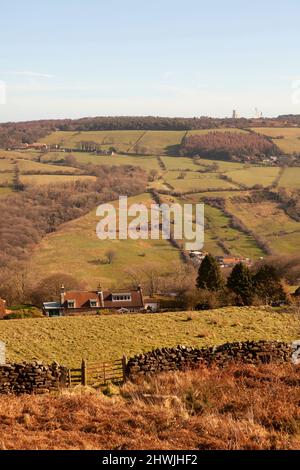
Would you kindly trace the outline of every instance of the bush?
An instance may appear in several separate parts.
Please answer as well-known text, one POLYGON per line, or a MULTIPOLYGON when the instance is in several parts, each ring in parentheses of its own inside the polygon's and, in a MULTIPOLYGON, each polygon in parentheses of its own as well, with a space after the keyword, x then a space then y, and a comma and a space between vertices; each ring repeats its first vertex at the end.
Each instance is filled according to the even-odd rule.
POLYGON ((15 310, 4 317, 4 319, 10 320, 11 319, 15 319, 34 318, 42 318, 43 316, 42 311, 34 307, 28 307, 30 308, 25 308, 17 310, 15 310))
POLYGON ((208 291, 204 289, 191 288, 183 293, 181 297, 182 304, 184 309, 189 310, 205 310, 217 308, 221 306, 220 294, 218 293, 208 291))

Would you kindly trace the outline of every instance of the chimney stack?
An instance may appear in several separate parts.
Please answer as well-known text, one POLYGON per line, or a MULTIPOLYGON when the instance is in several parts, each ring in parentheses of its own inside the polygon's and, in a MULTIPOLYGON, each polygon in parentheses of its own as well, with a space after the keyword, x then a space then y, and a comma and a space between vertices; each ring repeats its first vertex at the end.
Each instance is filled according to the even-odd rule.
POLYGON ((63 306, 65 301, 65 288, 63 283, 61 286, 61 291, 60 300, 61 306, 63 306))
POLYGON ((100 307, 104 307, 104 300, 102 288, 101 284, 99 282, 98 288, 98 292, 97 292, 99 299, 100 303, 100 307))
POLYGON ((141 301, 144 308, 144 300, 142 287, 140 283, 139 283, 137 287, 137 291, 140 293, 141 301))

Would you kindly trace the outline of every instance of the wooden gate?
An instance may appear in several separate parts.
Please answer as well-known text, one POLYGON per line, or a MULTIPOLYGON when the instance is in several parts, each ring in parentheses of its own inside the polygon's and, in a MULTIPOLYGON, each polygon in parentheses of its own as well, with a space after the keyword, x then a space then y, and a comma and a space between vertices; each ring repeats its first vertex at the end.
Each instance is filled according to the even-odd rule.
POLYGON ((89 363, 85 360, 82 361, 81 368, 73 369, 69 369, 69 386, 71 387, 80 384, 85 386, 87 385, 96 388, 107 384, 108 383, 120 384, 124 382, 126 378, 126 365, 127 361, 125 355, 121 359, 113 361, 108 361, 96 363, 89 363))
POLYGON ((68 386, 70 387, 82 384, 82 368, 77 368, 79 369, 69 369, 68 374, 68 386))

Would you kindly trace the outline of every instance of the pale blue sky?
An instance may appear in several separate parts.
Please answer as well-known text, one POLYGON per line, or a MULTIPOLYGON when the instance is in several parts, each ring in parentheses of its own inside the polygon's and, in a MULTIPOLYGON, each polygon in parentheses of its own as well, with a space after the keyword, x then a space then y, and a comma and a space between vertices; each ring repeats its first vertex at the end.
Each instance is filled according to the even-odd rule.
POLYGON ((300 66, 299 62, 300 30, 299 26, 300 4, 299 0, 250 0, 211 0, 154 0, 150 1, 124 0, 45 0, 13 0, 0 3, 0 81, 6 82, 6 104, 0 104, 0 121, 109 115, 230 116, 234 107, 241 115, 252 116, 256 106, 266 115, 277 115, 283 113, 300 113, 300 101, 295 99, 294 87, 300 87, 300 66))

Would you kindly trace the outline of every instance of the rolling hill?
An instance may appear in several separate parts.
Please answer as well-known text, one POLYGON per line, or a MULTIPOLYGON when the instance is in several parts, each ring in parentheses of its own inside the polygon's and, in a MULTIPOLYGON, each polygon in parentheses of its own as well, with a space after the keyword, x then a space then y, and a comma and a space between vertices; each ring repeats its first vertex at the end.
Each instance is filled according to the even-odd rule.
MULTIPOLYGON (((256 204, 239 202, 258 186, 266 188, 284 188, 291 191, 300 190, 300 168, 282 168, 274 166, 256 166, 237 162, 215 161, 202 158, 190 158, 173 155, 185 135, 202 134, 215 131, 213 129, 190 131, 154 131, 150 130, 94 131, 60 131, 52 133, 44 139, 49 144, 58 144, 75 148, 83 141, 93 141, 101 144, 102 148, 115 147, 119 151, 111 156, 79 151, 71 152, 79 164, 86 164, 115 166, 126 165, 143 168, 149 175, 149 189, 156 189, 164 198, 168 192, 181 203, 187 202, 192 203, 201 202, 207 198, 217 198, 223 200, 230 216, 219 207, 206 204, 205 249, 215 254, 235 254, 255 259, 266 255, 259 240, 265 242, 275 254, 296 254, 300 247, 300 223, 290 218, 278 202, 262 201, 256 204), (232 225, 232 217, 237 217, 248 231, 232 225)), ((31 268, 39 278, 53 272, 72 272, 77 279, 84 279, 92 288, 99 280, 108 286, 120 283, 128 269, 140 269, 149 263, 157 266, 165 276, 182 264, 180 252, 166 241, 139 240, 113 241, 100 242, 95 236, 96 217, 94 212, 60 227, 57 232, 47 236, 35 249, 31 261, 31 268), (105 264, 105 253, 111 249, 116 253, 113 265, 105 264)), ((33 151, 0 151, 0 199, 10 193, 15 162, 19 168, 21 181, 30 187, 35 184, 48 184, 82 179, 93 180, 93 176, 83 175, 82 170, 75 166, 62 164, 68 153, 56 150, 44 153, 33 151)), ((294 149, 300 150, 297 128, 258 128, 254 131, 273 136, 283 135, 285 139, 275 139, 278 146, 293 140, 294 149)), ((133 200, 150 203, 150 194, 143 194, 133 200)), ((217 131, 248 132, 240 129, 225 128, 217 131)))

